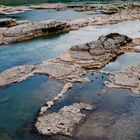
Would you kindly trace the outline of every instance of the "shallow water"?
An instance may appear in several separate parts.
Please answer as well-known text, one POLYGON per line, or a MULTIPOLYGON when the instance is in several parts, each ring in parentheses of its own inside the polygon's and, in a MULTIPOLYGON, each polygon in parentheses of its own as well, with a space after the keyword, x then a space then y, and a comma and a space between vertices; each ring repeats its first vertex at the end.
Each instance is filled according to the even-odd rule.
MULTIPOLYGON (((88 135, 90 140, 90 138, 103 139, 116 139, 119 135, 119 140, 121 140, 124 138, 128 140, 132 140, 132 136, 136 140, 140 139, 139 134, 140 125, 139 123, 140 115, 139 111, 140 102, 140 98, 132 96, 128 90, 112 89, 108 89, 104 87, 104 81, 107 80, 107 76, 98 74, 93 75, 93 77, 89 71, 88 75, 91 79, 91 82, 83 84, 78 84, 73 87, 66 95, 63 99, 58 102, 51 111, 56 111, 65 105, 69 105, 75 102, 85 102, 97 105, 97 110, 92 113, 88 114, 88 120, 79 127, 75 137, 81 139, 88 135), (128 124, 132 124, 131 128, 128 124), (126 130, 128 130, 128 134, 126 130)), ((47 139, 37 135, 36 133, 32 133, 27 126, 29 124, 34 120, 37 114, 40 107, 48 100, 55 96, 61 89, 63 84, 58 82, 54 80, 47 80, 46 76, 37 75, 26 80, 20 83, 14 84, 0 89, 0 140, 20 140, 42 140, 47 139), (27 131, 20 131, 25 128, 27 128, 27 131)), ((8 68, 18 65, 28 64, 32 64, 40 62, 43 60, 48 59, 63 53, 69 48, 73 45, 80 44, 95 40, 101 35, 106 34, 112 32, 117 32, 125 34, 131 37, 139 37, 140 21, 128 21, 113 25, 97 26, 93 27, 89 27, 83 28, 77 31, 73 31, 66 34, 52 36, 50 37, 44 37, 25 42, 8 45, 3 45, 0 49, 0 72, 8 68)), ((120 56, 115 62, 111 63, 104 68, 109 71, 119 70, 130 65, 139 63, 140 54, 131 53, 127 53, 120 56)))
POLYGON ((117 58, 118 59, 113 62, 111 62, 104 67, 103 70, 106 71, 120 71, 125 69, 126 68, 131 67, 131 66, 140 64, 140 53, 126 53, 122 55, 117 58))
POLYGON ((77 12, 72 9, 68 9, 63 11, 49 10, 45 9, 41 10, 42 9, 38 10, 35 10, 27 11, 23 13, 12 14, 8 15, 0 15, 0 18, 14 18, 18 20, 30 20, 36 22, 36 21, 49 20, 73 20, 81 18, 84 18, 91 17, 90 13, 94 14, 93 17, 101 16, 102 15, 101 13, 89 12, 77 12))
POLYGON ((0 88, 0 123, 0 140, 5 140, 6 138, 9 140, 14 139, 12 140, 17 140, 22 139, 20 140, 29 139, 32 135, 33 134, 28 135, 28 125, 33 122, 41 106, 42 106, 49 100, 50 100, 59 93, 63 85, 63 84, 54 80, 48 80, 47 76, 36 75, 36 76, 29 78, 21 83, 13 84, 4 88, 0 88), (55 88, 54 90, 54 86, 55 84, 55 88))
POLYGON ((52 109, 52 111, 56 111, 62 107, 66 105, 70 105, 73 103, 78 102, 82 102, 92 104, 90 105, 94 104, 98 107, 95 111, 88 113, 86 110, 86 113, 88 116, 84 123, 81 124, 78 128, 73 138, 71 139, 75 139, 82 140, 86 139, 105 140, 111 140, 109 139, 118 140, 123 140, 121 139, 128 140, 139 140, 140 138, 140 132, 139 134, 140 125, 139 121, 140 117, 140 111, 139 113, 140 105, 140 97, 138 96, 132 96, 132 94, 129 90, 125 89, 110 89, 105 87, 103 82, 107 80, 107 75, 97 73, 93 75, 90 72, 87 74, 91 81, 92 82, 81 84, 76 84, 66 95, 64 99, 56 103, 52 109))
POLYGON ((38 63, 44 60, 54 57, 63 53, 69 48, 73 45, 85 43, 91 41, 98 39, 98 37, 102 35, 106 35, 107 33, 116 32, 120 33, 125 34, 131 37, 139 37, 140 33, 139 31, 140 29, 140 21, 136 20, 138 21, 129 21, 123 22, 113 25, 108 25, 91 27, 91 26, 84 28, 81 29, 77 31, 72 31, 68 33, 59 35, 55 35, 50 37, 43 37, 29 41, 22 42, 8 45, 2 45, 0 48, 0 72, 8 68, 19 65, 28 64, 33 64, 38 63))

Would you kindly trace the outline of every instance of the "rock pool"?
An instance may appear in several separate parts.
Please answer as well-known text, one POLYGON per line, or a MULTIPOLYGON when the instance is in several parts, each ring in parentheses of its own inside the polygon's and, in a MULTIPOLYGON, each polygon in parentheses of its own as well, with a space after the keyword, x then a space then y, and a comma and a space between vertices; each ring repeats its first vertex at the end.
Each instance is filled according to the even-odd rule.
MULTIPOLYGON (((91 82, 82 84, 78 83, 68 92, 64 98, 57 102, 50 112, 57 110, 65 105, 69 105, 74 102, 84 102, 97 105, 96 111, 89 113, 87 121, 79 126, 75 135, 73 139, 80 139, 86 137, 97 139, 117 139, 119 136, 119 139, 136 140, 140 140, 139 128, 140 130, 140 122, 139 124, 140 114, 139 110, 140 102, 140 98, 136 96, 132 96, 131 92, 129 90, 119 89, 109 89, 105 87, 103 83, 107 80, 107 76, 97 73, 93 76, 90 71, 86 73, 91 80, 91 82)), ((63 83, 53 80, 48 80, 47 76, 40 75, 36 75, 20 83, 15 83, 6 87, 0 89, 0 140, 43 140, 47 138, 45 138, 32 131, 32 124, 41 106, 45 104, 45 102, 49 100, 55 96, 59 92, 63 85, 63 83)), ((19 65, 28 64, 33 64, 41 62, 43 60, 48 59, 63 53, 69 48, 73 45, 80 44, 95 40, 100 36, 112 32, 118 32, 127 35, 131 37, 139 37, 140 33, 140 21, 127 21, 112 25, 108 25, 83 28, 77 31, 72 31, 66 34, 56 35, 49 37, 44 37, 20 43, 16 43, 11 45, 4 45, 0 47, 0 72, 8 68, 19 65)), ((117 60, 109 64, 105 68, 105 70, 110 71, 119 70, 126 67, 130 66, 134 64, 138 64, 140 59, 140 54, 132 53, 126 53, 117 58, 117 60)), ((49 137, 48 139, 58 139, 55 137, 49 137)), ((66 137, 61 137, 60 135, 60 139, 66 139, 66 137)))

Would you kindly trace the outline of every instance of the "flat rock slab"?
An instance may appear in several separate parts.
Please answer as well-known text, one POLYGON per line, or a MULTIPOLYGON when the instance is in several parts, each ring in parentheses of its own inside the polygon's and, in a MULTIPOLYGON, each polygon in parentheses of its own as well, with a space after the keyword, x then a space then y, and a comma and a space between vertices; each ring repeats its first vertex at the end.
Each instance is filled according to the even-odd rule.
POLYGON ((74 134, 76 126, 83 121, 86 117, 86 115, 80 112, 81 109, 92 110, 96 108, 95 106, 92 106, 88 104, 82 103, 75 103, 69 106, 65 106, 62 108, 57 112, 50 114, 41 116, 37 118, 37 122, 36 122, 35 126, 38 132, 43 135, 53 135, 58 134, 62 135, 71 136, 74 134))
POLYGON ((17 42, 28 40, 33 38, 46 35, 50 35, 55 34, 67 32, 69 31, 69 24, 68 26, 67 22, 53 21, 54 20, 47 21, 33 22, 35 23, 28 21, 17 21, 13 19, 7 18, 9 19, 1 19, 0 22, 0 34, 1 38, 0 40, 0 44, 7 44, 17 42), (2 28, 7 27, 4 29, 2 28))
MULTIPOLYGON (((12 68, 5 71, 0 74, 0 87, 13 83, 18 82, 20 82, 35 74, 46 74, 53 78, 70 82, 74 82, 78 81, 83 82, 88 80, 87 78, 83 77, 83 73, 84 75, 86 69, 90 69, 97 70, 101 68, 119 55, 125 52, 128 48, 128 46, 131 47, 128 44, 132 43, 132 39, 124 35, 121 35, 117 33, 112 33, 105 36, 101 36, 97 41, 90 42, 85 44, 73 46, 63 55, 44 61, 39 64, 26 66, 26 65, 21 66, 12 68)), ((132 49, 134 47, 132 46, 131 46, 132 49)))
POLYGON ((134 94, 139 95, 140 95, 140 65, 136 65, 138 66, 133 66, 124 70, 125 71, 119 72, 111 72, 109 75, 110 79, 109 77, 109 82, 106 83, 106 86, 109 87, 124 88, 130 89, 134 94))

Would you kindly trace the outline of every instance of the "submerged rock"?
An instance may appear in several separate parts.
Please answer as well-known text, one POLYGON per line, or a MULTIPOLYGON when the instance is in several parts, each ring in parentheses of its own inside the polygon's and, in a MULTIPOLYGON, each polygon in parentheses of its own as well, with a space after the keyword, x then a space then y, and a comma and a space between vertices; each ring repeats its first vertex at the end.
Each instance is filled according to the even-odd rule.
POLYGON ((136 65, 138 66, 133 66, 124 70, 125 71, 119 72, 111 72, 109 75, 110 79, 109 77, 109 82, 105 83, 107 87, 125 88, 129 89, 135 94, 140 95, 140 65, 136 65))
POLYGON ((96 108, 95 106, 92 106, 88 104, 82 103, 75 103, 69 106, 65 106, 58 111, 59 112, 52 113, 47 115, 45 114, 42 116, 38 117, 36 122, 35 126, 38 132, 43 135, 53 135, 57 134, 69 136, 72 136, 74 133, 76 126, 83 121, 86 117, 86 115, 80 112, 81 109, 92 110, 96 108))
POLYGON ((57 100, 58 100, 63 97, 66 92, 71 88, 73 87, 73 84, 69 82, 67 82, 63 87, 59 94, 56 96, 51 100, 46 103, 46 106, 41 107, 40 112, 39 114, 42 115, 47 112, 47 110, 51 108, 57 100))
POLYGON ((49 60, 43 61, 42 63, 34 65, 14 67, 5 71, 0 74, 0 86, 4 86, 15 82, 19 82, 22 81, 35 74, 46 74, 53 78, 70 82, 75 82, 77 81, 82 82, 86 82, 90 79, 83 77, 84 72, 85 74, 86 69, 91 69, 96 70, 101 68, 108 63, 114 59, 119 55, 123 53, 128 50, 129 47, 133 48, 133 45, 134 45, 131 38, 128 37, 124 35, 121 35, 117 33, 112 33, 105 36, 101 36, 97 41, 90 42, 82 45, 77 45, 72 47, 63 55, 54 58, 49 60), (133 44, 132 47, 130 44, 133 44))

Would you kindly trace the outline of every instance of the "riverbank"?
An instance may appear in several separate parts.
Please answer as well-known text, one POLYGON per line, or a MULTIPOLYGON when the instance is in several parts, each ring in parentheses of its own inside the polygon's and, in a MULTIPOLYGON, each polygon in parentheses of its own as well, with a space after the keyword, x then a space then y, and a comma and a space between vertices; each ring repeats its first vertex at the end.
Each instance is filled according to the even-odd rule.
MULTIPOLYGON (((112 5, 108 5, 105 4, 103 5, 94 6, 98 9, 95 10, 104 10, 102 11, 104 13, 102 14, 108 14, 107 16, 96 17, 92 17, 74 20, 68 21, 42 21, 38 22, 24 21, 17 21, 13 19, 7 18, 9 19, 1 19, 0 22, 0 44, 6 44, 23 41, 35 38, 41 36, 48 36, 53 34, 64 33, 74 30, 78 30, 80 28, 88 26, 92 26, 110 24, 116 24, 116 23, 128 20, 135 20, 140 19, 139 12, 139 3, 127 3, 129 4, 119 5, 114 5, 121 9, 121 10, 114 13, 113 13, 109 10, 111 8, 112 8, 112 5), (111 13, 107 13, 107 10, 108 10, 111 12, 111 13), (105 9, 106 11, 106 13, 104 11, 105 9), (130 11, 128 9, 129 7, 130 11)), ((86 6, 88 7, 92 7, 90 4, 86 6)), ((74 5, 70 7, 79 7, 74 5)), ((56 5, 55 5, 56 7, 58 6, 56 5)), ((85 11, 87 11, 86 8, 85 11)))
MULTIPOLYGON (((1 97, 0 102, 1 115, 0 120, 0 138, 9 140, 13 139, 17 140, 32 139, 38 140, 53 139, 66 139, 70 140, 75 139, 111 139, 119 138, 120 140, 123 138, 130 140, 134 139, 139 140, 139 119, 140 115, 138 111, 139 109, 139 95, 135 96, 139 91, 139 51, 140 40, 139 29, 139 20, 136 21, 138 13, 136 12, 130 14, 123 11, 122 13, 111 13, 103 10, 104 13, 103 17, 88 18, 88 22, 86 18, 68 21, 51 21, 43 23, 46 25, 45 29, 48 30, 48 27, 51 31, 55 27, 62 26, 68 24, 69 28, 65 34, 62 34, 63 28, 58 36, 55 31, 52 37, 51 33, 43 35, 42 30, 44 27, 41 22, 35 22, 10 19, 5 19, 5 29, 16 28, 21 24, 25 25, 25 30, 28 27, 23 23, 37 25, 31 32, 35 33, 40 38, 32 40, 34 35, 30 38, 30 41, 23 40, 21 42, 13 44, 1 45, 0 52, 1 55, 0 80, 1 87, 0 92, 1 97), (114 86, 109 87, 105 87, 105 81, 114 86), (91 19, 100 19, 93 24, 91 19), (122 15, 122 20, 118 17, 122 15), (129 89, 133 88, 132 93, 129 89), (108 16, 108 20, 104 18, 108 16), (41 28, 37 26, 41 24, 41 28), (85 28, 81 28, 81 27, 89 26, 85 28), (54 25, 47 25, 50 23, 54 25), (110 14, 107 16, 104 14, 110 14)), ((82 12, 85 5, 79 7, 73 7, 73 9, 79 8, 78 12, 82 12)), ((30 29, 29 31, 24 33, 29 36, 30 29)), ((92 9, 84 9, 87 10, 94 10, 92 9)), ((19 27, 19 32, 21 31, 19 27)))

